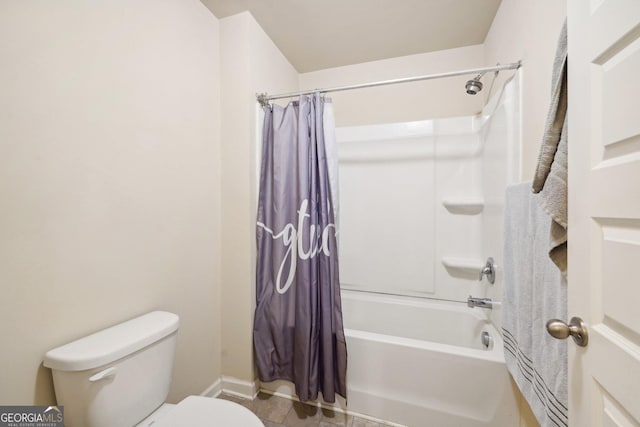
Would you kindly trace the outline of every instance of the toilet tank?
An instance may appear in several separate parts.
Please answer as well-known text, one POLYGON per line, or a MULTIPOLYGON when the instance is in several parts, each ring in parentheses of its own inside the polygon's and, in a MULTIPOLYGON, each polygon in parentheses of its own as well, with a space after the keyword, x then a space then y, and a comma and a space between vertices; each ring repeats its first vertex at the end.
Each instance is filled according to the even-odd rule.
POLYGON ((52 369, 57 404, 64 406, 65 427, 132 427, 150 414, 166 400, 171 382, 179 317, 175 314, 161 311, 154 311, 87 336, 47 352, 44 359, 44 366, 52 369))

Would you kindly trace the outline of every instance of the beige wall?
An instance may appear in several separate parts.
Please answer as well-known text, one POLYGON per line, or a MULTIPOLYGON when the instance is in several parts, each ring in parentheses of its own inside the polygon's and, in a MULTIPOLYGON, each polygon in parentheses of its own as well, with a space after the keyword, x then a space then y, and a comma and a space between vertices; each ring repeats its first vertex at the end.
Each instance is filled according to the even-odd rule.
POLYGON ((257 182, 256 163, 258 148, 256 137, 259 127, 255 97, 256 92, 280 93, 297 90, 298 74, 249 13, 244 12, 221 20, 222 84, 222 135, 223 181, 222 216, 224 226, 222 232, 222 290, 224 303, 222 307, 222 331, 223 343, 222 352, 223 374, 248 383, 254 380, 252 329, 253 312, 255 305, 255 231, 257 182))
MULTIPOLYGON (((566 16, 566 0, 543 0, 535 2, 520 0, 503 0, 484 43, 486 65, 492 65, 498 62, 504 63, 523 60, 521 87, 522 154, 521 177, 523 181, 532 179, 536 164, 550 97, 551 72, 558 36, 563 22, 566 16)), ((539 425, 524 398, 520 395, 521 427, 533 427, 539 425)), ((501 75, 501 80, 507 75, 501 75)))
POLYGON ((40 365, 45 351, 99 329, 155 309, 170 310, 181 317, 175 373, 170 399, 174 401, 188 394, 201 392, 220 377, 220 197, 218 21, 198 0, 86 2, 82 1, 49 2, 17 0, 0 4, 0 218, 0 338, 0 404, 53 404, 54 400, 50 371, 40 365))
MULTIPOLYGON (((551 70, 558 36, 563 22, 566 16, 566 0, 542 0, 534 2, 522 0, 503 0, 484 43, 486 65, 493 65, 498 62, 504 63, 522 60, 522 132, 523 138, 521 171, 523 180, 532 180, 536 164, 550 97, 551 70)), ((506 73, 502 73, 501 78, 506 77, 506 73)))
MULTIPOLYGON (((337 126, 348 126, 411 121, 445 117, 472 115, 482 110, 482 97, 467 95, 463 86, 470 76, 456 77, 331 93, 328 95, 333 99, 337 126)), ((484 51, 482 45, 466 47, 407 56, 340 67, 300 74, 300 89, 324 88, 409 77, 483 67, 484 63, 484 51)))

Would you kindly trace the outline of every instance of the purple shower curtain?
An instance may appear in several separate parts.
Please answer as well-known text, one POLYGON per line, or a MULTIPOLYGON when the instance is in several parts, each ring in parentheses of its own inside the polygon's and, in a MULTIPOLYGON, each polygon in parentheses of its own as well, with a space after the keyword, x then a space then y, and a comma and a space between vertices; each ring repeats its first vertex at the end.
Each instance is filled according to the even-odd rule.
POLYGON ((263 134, 263 147, 257 222, 257 302, 254 321, 254 343, 259 379, 266 382, 282 379, 293 382, 300 401, 317 400, 319 390, 325 402, 334 402, 336 393, 346 398, 346 345, 343 327, 339 281, 335 222, 332 206, 323 125, 324 99, 316 94, 312 97, 304 96, 284 107, 275 105, 266 107, 263 134))

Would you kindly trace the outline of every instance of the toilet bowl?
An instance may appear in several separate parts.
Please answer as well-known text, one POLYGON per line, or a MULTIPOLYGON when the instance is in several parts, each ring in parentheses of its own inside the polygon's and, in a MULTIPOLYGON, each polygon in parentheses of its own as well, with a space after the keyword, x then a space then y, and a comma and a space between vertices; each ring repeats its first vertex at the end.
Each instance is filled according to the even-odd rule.
POLYGON ((215 399, 199 396, 189 396, 160 416, 158 417, 151 417, 148 421, 140 423, 135 427, 168 427, 191 426, 213 426, 236 427, 264 427, 261 421, 250 410, 236 403, 220 399, 215 399))
POLYGON ((165 404, 171 382, 179 318, 173 313, 155 311, 103 330, 47 352, 44 358, 44 366, 51 368, 58 405, 64 406, 65 427, 179 427, 183 426, 264 427, 258 417, 246 408, 234 402, 199 396, 189 396, 176 405, 165 404))

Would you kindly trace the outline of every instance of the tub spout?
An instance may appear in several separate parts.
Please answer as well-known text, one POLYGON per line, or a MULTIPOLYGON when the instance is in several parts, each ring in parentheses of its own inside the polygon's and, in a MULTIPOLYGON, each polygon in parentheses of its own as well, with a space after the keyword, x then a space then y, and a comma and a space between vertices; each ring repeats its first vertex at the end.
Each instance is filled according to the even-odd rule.
POLYGON ((468 298, 467 303, 468 307, 472 308, 475 307, 491 309, 493 307, 493 303, 491 299, 489 298, 480 298, 472 297, 471 294, 468 298))

